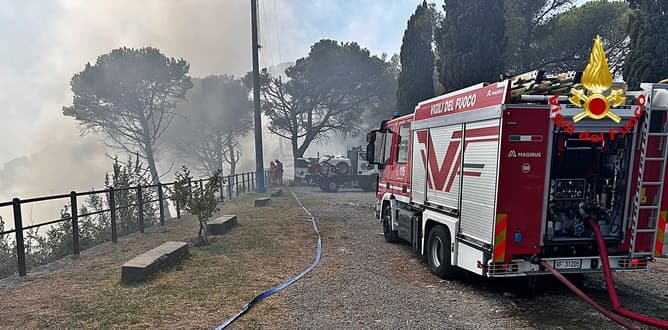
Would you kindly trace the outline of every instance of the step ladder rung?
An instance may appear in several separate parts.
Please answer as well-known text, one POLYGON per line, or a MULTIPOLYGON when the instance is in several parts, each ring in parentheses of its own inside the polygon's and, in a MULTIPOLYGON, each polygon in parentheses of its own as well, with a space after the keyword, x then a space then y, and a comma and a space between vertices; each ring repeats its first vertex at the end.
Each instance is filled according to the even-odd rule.
POLYGON ((648 132, 648 136, 668 136, 668 133, 654 133, 650 132, 649 134, 648 132))
POLYGON ((632 256, 649 256, 653 255, 653 252, 636 252, 632 253, 632 256))
POLYGON ((664 158, 660 157, 648 157, 644 159, 647 161, 664 161, 664 158))
POLYGON ((650 205, 652 206, 639 206, 639 209, 658 209, 659 207, 655 205, 650 205))
POLYGON ((646 181, 642 182, 642 185, 651 186, 657 186, 662 184, 662 182, 644 182, 646 181))
POLYGON ((641 233, 651 233, 655 232, 655 229, 653 228, 644 228, 640 229, 637 229, 636 232, 641 233))

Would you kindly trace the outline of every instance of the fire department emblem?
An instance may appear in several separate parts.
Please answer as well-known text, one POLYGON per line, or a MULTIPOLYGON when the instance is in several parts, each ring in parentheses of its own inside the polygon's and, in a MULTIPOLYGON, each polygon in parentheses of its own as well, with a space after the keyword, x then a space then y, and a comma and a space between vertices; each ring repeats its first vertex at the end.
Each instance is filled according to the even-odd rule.
POLYGON ((619 88, 615 89, 611 89, 613 80, 604 51, 600 36, 596 36, 591 52, 589 61, 582 75, 581 81, 581 85, 571 89, 569 102, 577 106, 585 109, 573 117, 573 121, 577 122, 587 117, 598 120, 607 117, 617 123, 621 121, 620 117, 611 111, 611 107, 617 107, 625 103, 626 97, 623 89, 619 88))

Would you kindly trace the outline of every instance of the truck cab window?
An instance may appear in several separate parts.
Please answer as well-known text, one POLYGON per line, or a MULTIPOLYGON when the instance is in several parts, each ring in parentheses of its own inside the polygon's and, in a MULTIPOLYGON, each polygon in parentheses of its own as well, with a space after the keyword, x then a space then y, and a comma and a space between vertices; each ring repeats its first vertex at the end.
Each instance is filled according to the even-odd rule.
POLYGON ((392 131, 388 130, 384 137, 384 145, 382 153, 383 157, 383 164, 387 164, 391 157, 391 149, 393 138, 393 133, 392 131))
POLYGON ((408 159, 409 126, 408 124, 400 125, 399 132, 397 151, 397 164, 406 164, 408 159))

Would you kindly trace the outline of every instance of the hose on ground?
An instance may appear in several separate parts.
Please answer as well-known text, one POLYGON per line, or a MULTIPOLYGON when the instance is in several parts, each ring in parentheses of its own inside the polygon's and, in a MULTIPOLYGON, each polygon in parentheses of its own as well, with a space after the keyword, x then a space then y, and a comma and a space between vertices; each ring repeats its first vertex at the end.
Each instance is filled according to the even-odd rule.
POLYGON ((590 218, 589 224, 594 231, 600 255, 603 268, 603 272, 608 293, 613 307, 613 311, 620 315, 637 321, 646 324, 664 329, 668 329, 668 322, 663 320, 653 318, 642 314, 627 310, 621 306, 614 284, 608 257, 607 248, 605 244, 604 238, 597 222, 590 218))
POLYGON ((578 296, 585 301, 594 307, 599 312, 613 321, 619 324, 627 329, 638 329, 621 318, 617 316, 611 312, 607 310, 598 304, 579 289, 567 279, 560 273, 545 261, 540 261, 541 265, 552 274, 578 296))
POLYGON ((321 258, 322 244, 320 233, 319 233, 315 217, 304 207, 302 203, 293 191, 290 191, 300 206, 310 218, 310 221, 317 236, 317 248, 314 260, 309 267, 299 274, 276 286, 261 293, 252 299, 252 300, 242 307, 241 311, 233 316, 215 329, 217 330, 224 329, 236 321, 236 320, 247 312, 258 303, 268 297, 284 289, 293 284, 315 268, 318 264, 321 258))

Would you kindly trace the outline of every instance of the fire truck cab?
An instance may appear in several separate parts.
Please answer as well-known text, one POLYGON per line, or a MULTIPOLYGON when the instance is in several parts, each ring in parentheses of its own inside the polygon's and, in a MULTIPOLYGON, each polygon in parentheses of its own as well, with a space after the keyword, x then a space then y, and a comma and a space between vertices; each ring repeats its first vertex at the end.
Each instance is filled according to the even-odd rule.
POLYGON ((381 168, 377 193, 376 214, 383 226, 385 240, 389 242, 406 241, 421 255, 425 255, 432 272, 444 278, 452 278, 457 267, 489 278, 549 274, 538 262, 545 261, 563 273, 601 272, 601 262, 592 223, 600 226, 613 272, 646 270, 647 263, 662 253, 668 201, 664 196, 668 132, 667 125, 668 102, 662 98, 668 94, 668 84, 643 84, 640 92, 627 92, 623 104, 606 110, 612 112, 607 119, 586 117, 573 121, 585 110, 568 103, 566 97, 555 95, 530 95, 517 90, 515 81, 508 79, 498 83, 480 84, 420 102, 413 113, 381 122, 380 128, 367 134, 367 160, 381 168))

